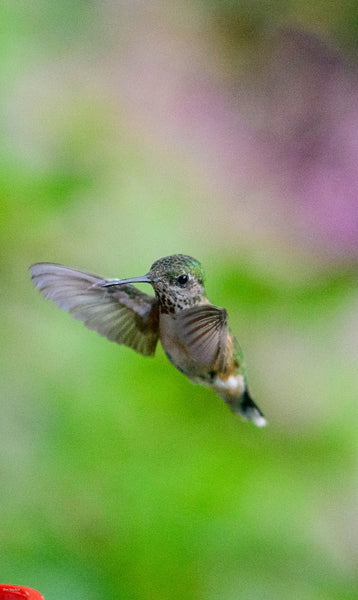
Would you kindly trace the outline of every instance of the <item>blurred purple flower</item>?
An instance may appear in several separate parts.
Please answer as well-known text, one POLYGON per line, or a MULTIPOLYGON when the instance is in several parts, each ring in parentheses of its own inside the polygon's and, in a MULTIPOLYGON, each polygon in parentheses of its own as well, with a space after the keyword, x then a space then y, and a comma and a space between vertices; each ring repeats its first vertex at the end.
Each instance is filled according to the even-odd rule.
POLYGON ((194 45, 189 50, 181 44, 148 37, 127 56, 120 73, 120 92, 140 130, 145 129, 177 150, 181 148, 193 164, 200 167, 207 181, 220 191, 219 205, 228 203, 227 212, 240 228, 245 220, 245 212, 251 213, 251 228, 256 220, 268 228, 274 227, 276 234, 306 248, 316 249, 333 258, 352 258, 358 251, 358 90, 354 75, 345 64, 338 53, 314 34, 293 30, 282 30, 263 51, 261 72, 248 78, 240 77, 236 85, 224 85, 216 79, 214 73, 203 68, 203 55, 195 56, 194 45))
POLYGON ((295 216, 310 235, 320 237, 323 242, 339 250, 358 252, 358 89, 355 77, 335 51, 312 34, 290 30, 282 32, 278 40, 278 46, 272 57, 268 74, 269 86, 267 120, 272 119, 271 133, 276 151, 273 156, 276 162, 276 177, 280 177, 277 167, 286 174, 288 190, 287 200, 292 206, 295 216))

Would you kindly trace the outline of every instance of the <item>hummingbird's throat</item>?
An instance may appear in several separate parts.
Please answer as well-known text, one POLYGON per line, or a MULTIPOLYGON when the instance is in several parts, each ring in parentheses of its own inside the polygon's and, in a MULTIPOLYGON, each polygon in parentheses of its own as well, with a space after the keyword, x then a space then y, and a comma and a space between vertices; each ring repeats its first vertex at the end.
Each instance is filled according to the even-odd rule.
POLYGON ((162 292, 156 292, 160 307, 161 314, 174 314, 191 307, 203 303, 204 296, 200 294, 196 295, 191 295, 183 293, 180 289, 174 293, 170 293, 170 291, 164 293, 162 292))

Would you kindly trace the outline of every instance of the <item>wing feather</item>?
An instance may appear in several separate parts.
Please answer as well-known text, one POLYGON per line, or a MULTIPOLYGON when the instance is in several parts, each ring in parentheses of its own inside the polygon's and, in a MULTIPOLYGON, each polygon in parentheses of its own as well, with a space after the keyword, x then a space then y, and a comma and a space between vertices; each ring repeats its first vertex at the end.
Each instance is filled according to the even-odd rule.
POLYGON ((38 263, 30 267, 31 276, 34 284, 40 291, 46 299, 51 300, 60 308, 67 311, 76 319, 83 322, 87 328, 97 331, 100 335, 119 344, 123 344, 145 355, 154 355, 159 333, 158 326, 158 305, 155 298, 140 291, 132 285, 128 284, 104 288, 103 285, 107 280, 98 276, 53 263, 38 263))
POLYGON ((202 305, 184 310, 179 313, 177 317, 177 332, 179 339, 192 359, 201 364, 218 368, 223 366, 225 363, 226 342, 228 333, 227 320, 227 314, 225 309, 209 305, 202 305))

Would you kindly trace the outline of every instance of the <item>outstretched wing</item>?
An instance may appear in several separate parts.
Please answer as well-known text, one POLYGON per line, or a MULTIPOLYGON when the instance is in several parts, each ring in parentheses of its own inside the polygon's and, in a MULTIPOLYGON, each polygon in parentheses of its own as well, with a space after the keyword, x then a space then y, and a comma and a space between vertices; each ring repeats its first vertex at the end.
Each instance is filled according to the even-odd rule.
POLYGON ((107 280, 91 274, 53 263, 37 263, 30 267, 30 271, 34 285, 39 289, 45 298, 54 301, 61 309, 69 311, 76 320, 83 321, 86 327, 119 344, 123 344, 144 355, 154 355, 159 333, 158 320, 158 304, 155 298, 138 290, 132 285, 128 284, 119 286, 103 287, 107 280))
POLYGON ((228 352, 232 351, 232 345, 227 323, 227 314, 225 309, 209 305, 203 305, 183 310, 177 315, 176 325, 177 329, 177 334, 186 351, 199 364, 206 365, 221 372, 225 371, 228 360, 228 352))

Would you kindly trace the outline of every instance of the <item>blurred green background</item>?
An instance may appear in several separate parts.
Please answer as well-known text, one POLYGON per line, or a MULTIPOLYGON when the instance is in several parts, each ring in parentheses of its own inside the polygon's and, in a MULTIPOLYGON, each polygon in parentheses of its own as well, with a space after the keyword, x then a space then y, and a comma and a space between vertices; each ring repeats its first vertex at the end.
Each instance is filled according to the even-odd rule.
POLYGON ((175 3, 116 1, 9 2, 1 2, 0 104, 1 108, 0 185, 1 268, 0 461, 0 582, 36 587, 49 600, 156 599, 221 600, 262 599, 345 600, 358 598, 358 285, 357 155, 358 139, 356 64, 357 54, 357 16, 355 3, 259 2, 180 1, 175 3), (212 392, 192 384, 170 365, 159 347, 154 361, 102 339, 41 298, 31 284, 27 266, 38 261, 58 262, 109 277, 141 276, 158 257, 180 252, 199 258, 206 269, 208 296, 214 304, 226 307, 245 354, 251 391, 271 424, 264 431, 240 422, 212 392))

